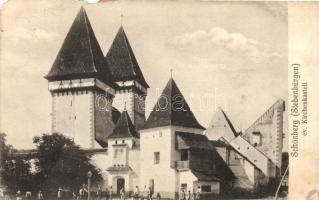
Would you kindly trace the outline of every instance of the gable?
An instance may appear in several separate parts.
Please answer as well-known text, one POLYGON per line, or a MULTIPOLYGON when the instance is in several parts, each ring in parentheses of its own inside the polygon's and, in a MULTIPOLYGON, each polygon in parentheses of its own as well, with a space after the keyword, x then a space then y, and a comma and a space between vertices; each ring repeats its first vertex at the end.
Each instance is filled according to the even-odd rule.
POLYGON ((208 138, 210 140, 217 140, 221 138, 222 137, 228 142, 235 138, 238 135, 232 124, 227 116, 221 108, 218 108, 212 119, 209 124, 208 128, 206 129, 205 134, 208 138))

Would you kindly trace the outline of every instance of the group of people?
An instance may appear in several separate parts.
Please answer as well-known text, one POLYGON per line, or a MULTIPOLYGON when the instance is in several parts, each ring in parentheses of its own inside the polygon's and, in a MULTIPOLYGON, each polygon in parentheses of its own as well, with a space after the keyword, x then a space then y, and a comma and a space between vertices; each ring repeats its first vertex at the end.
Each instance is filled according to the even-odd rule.
MULTIPOLYGON (((16 200, 21 200, 23 199, 23 195, 19 189, 16 194, 16 200)), ((32 193, 30 191, 26 191, 24 197, 25 195, 25 199, 30 200, 32 196, 32 193)), ((44 197, 42 191, 40 190, 37 195, 37 199, 40 200, 44 200, 44 197)))
POLYGON ((187 193, 185 189, 184 190, 183 188, 180 194, 180 198, 178 199, 183 200, 199 200, 200 198, 200 187, 198 187, 196 191, 197 192, 193 191, 193 194, 189 189, 187 193))
MULTIPOLYGON (((80 188, 78 192, 73 191, 72 194, 72 199, 75 200, 82 200, 87 199, 88 193, 88 186, 84 183, 81 188, 80 188)), ((19 189, 16 194, 16 200, 21 200, 23 199, 30 200, 32 196, 32 192, 28 191, 23 195, 21 191, 19 189)), ((134 200, 144 199, 143 195, 140 194, 140 191, 138 186, 136 186, 134 190, 133 195, 130 197, 134 200)), ((100 186, 98 186, 98 190, 93 193, 94 199, 102 199, 105 195, 103 195, 103 191, 100 186)), ((110 186, 105 193, 106 195, 106 199, 111 200, 115 197, 112 186, 110 186)), ((62 200, 65 199, 64 194, 62 187, 59 187, 56 196, 58 200, 62 200)), ((147 191, 147 195, 146 199, 148 200, 152 200, 153 198, 153 191, 150 186, 147 191)), ((120 199, 123 200, 127 198, 124 188, 121 188, 119 191, 120 199)), ((42 191, 40 190, 36 196, 36 200, 44 200, 44 196, 42 191)), ((161 196, 158 192, 155 197, 157 200, 161 199, 161 196)), ((182 198, 182 200, 191 200, 187 198, 186 198, 182 198)))

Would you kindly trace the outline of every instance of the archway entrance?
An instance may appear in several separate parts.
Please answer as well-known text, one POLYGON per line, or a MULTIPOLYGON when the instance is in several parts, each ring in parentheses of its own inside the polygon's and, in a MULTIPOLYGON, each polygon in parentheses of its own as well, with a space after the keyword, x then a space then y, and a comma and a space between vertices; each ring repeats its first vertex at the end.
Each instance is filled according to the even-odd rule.
POLYGON ((116 183, 117 185, 117 194, 120 194, 120 190, 123 188, 125 191, 125 179, 123 178, 118 178, 116 183))

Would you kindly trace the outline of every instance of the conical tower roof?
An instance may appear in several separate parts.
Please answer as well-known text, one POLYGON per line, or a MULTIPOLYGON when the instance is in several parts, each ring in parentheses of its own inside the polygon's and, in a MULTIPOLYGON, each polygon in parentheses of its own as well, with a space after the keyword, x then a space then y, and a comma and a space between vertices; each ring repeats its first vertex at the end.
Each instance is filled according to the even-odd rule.
POLYGON ((152 111, 145 124, 144 129, 148 128, 152 128, 171 125, 192 128, 204 129, 199 123, 190 109, 190 108, 182 94, 178 88, 174 80, 171 78, 168 82, 160 97, 154 107, 152 111))
POLYGON ((136 129, 131 120, 126 110, 124 111, 123 111, 118 121, 117 122, 112 134, 108 137, 111 138, 127 138, 134 137, 139 138, 139 134, 136 129))
POLYGON ((105 58, 110 68, 115 81, 122 81, 135 80, 137 81, 146 88, 149 88, 149 86, 145 80, 132 49, 122 26, 121 26, 118 31, 116 36, 105 58))
POLYGON ((112 87, 116 87, 114 80, 105 60, 102 52, 94 33, 84 8, 82 6, 71 27, 49 72, 45 77, 45 78, 51 81, 80 78, 98 78, 107 84, 112 87))
POLYGON ((229 142, 233 139, 238 135, 231 122, 223 110, 219 107, 213 117, 208 127, 205 132, 205 133, 209 140, 217 140, 221 138, 223 138, 227 140, 229 142))

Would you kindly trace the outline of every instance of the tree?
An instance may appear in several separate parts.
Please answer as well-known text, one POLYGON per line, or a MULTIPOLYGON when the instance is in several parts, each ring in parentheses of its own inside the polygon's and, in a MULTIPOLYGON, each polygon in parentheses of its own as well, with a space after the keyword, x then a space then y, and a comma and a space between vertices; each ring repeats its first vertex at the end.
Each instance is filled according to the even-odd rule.
POLYGON ((33 141, 37 147, 37 160, 35 163, 38 172, 35 179, 37 185, 39 189, 46 190, 56 191, 58 187, 67 188, 71 190, 77 190, 82 184, 87 183, 87 175, 88 171, 92 171, 92 184, 103 180, 99 169, 95 168, 95 166, 90 163, 90 158, 81 150, 79 146, 75 144, 72 140, 58 133, 53 134, 44 134, 40 137, 34 137, 33 141))
POLYGON ((29 161, 28 160, 24 160, 23 157, 19 157, 12 153, 17 151, 11 145, 7 145, 6 142, 6 134, 4 133, 0 133, 0 183, 7 187, 8 192, 15 192, 18 190, 30 190, 32 187, 32 176, 30 168, 31 166, 29 161))

